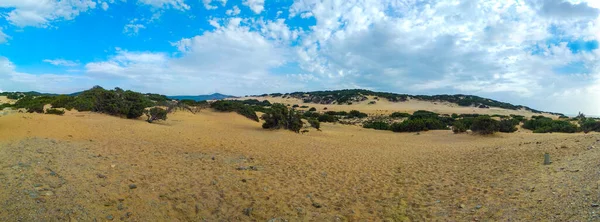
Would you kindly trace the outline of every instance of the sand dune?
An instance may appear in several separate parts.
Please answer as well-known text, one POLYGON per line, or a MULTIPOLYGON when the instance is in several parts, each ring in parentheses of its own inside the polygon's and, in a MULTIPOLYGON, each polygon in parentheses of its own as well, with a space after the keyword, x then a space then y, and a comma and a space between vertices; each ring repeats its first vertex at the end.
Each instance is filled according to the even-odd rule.
POLYGON ((149 124, 141 120, 130 120, 92 113, 69 112, 63 116, 35 114, 16 114, 0 117, 0 179, 4 187, 0 191, 0 220, 74 220, 85 221, 115 219, 138 221, 264 221, 272 219, 311 221, 347 220, 352 221, 421 221, 428 220, 457 221, 476 220, 586 220, 596 218, 591 204, 598 202, 598 186, 597 161, 600 157, 600 135, 515 133, 484 137, 469 135, 454 135, 449 131, 432 131, 419 134, 383 132, 336 124, 322 124, 323 132, 313 131, 304 134, 264 130, 256 123, 236 114, 204 111, 199 114, 177 112, 164 122, 149 124), (554 163, 548 167, 541 164, 545 152, 551 153, 554 163))
POLYGON ((5 96, 0 96, 0 104, 6 104, 4 103, 13 104, 17 101, 15 100, 9 99, 5 96))
POLYGON ((451 114, 455 113, 460 114, 488 114, 511 115, 509 114, 521 115, 529 117, 535 115, 542 115, 555 118, 558 118, 558 116, 547 114, 539 114, 524 110, 512 110, 493 107, 487 109, 483 109, 475 107, 463 107, 453 103, 445 102, 435 102, 415 100, 411 100, 404 102, 390 102, 386 99, 380 97, 377 101, 374 96, 368 96, 369 99, 361 102, 355 103, 351 105, 342 105, 305 103, 300 99, 292 98, 272 97, 268 96, 266 97, 252 97, 234 98, 239 100, 250 99, 256 99, 261 101, 266 100, 270 101, 272 103, 279 103, 304 106, 314 107, 321 111, 325 108, 329 111, 342 111, 359 110, 366 113, 377 115, 388 115, 394 112, 404 112, 411 113, 418 110, 426 110, 436 112, 442 114, 451 114), (376 104, 370 104, 368 103, 375 100, 376 104))

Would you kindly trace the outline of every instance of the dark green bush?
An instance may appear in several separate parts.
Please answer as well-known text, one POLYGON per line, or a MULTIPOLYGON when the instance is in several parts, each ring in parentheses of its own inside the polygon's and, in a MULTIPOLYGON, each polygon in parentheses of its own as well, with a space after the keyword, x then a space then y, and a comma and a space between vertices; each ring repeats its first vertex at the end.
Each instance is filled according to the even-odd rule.
POLYGON ((411 115, 409 119, 413 119, 411 120, 418 119, 434 119, 438 118, 439 114, 433 112, 422 110, 418 110, 411 115))
POLYGON ((395 123, 391 124, 390 129, 394 132, 412 132, 427 131, 428 129, 426 126, 425 122, 421 119, 417 119, 411 120, 410 119, 399 123, 395 123))
POLYGON ((45 113, 47 114, 62 115, 66 112, 65 111, 57 109, 51 108, 52 109, 47 109, 45 113))
POLYGON ((329 111, 324 114, 326 114, 334 116, 347 116, 348 114, 347 112, 343 111, 329 111))
POLYGON ((287 107, 282 104, 273 104, 269 112, 262 115, 262 119, 266 122, 261 126, 266 129, 279 129, 281 128, 290 130, 299 133, 303 125, 300 115, 293 109, 289 110, 287 107))
POLYGON ((519 123, 519 121, 515 119, 504 119, 500 121, 498 127, 499 132, 510 133, 517 131, 517 127, 516 127, 519 123))
POLYGON ((488 116, 481 116, 476 118, 475 118, 472 124, 471 123, 471 128, 472 132, 484 135, 490 134, 494 134, 494 133, 499 131, 499 124, 497 120, 492 119, 488 116))
POLYGON ((317 119, 313 118, 311 118, 307 119, 308 122, 311 126, 312 127, 318 130, 320 130, 320 123, 317 119))
POLYGON ((577 126, 567 121, 559 120, 554 120, 550 118, 541 116, 535 116, 530 120, 525 121, 523 128, 531 130, 535 133, 548 133, 553 132, 574 133, 579 131, 577 126))
POLYGON ((308 119, 313 118, 317 119, 318 118, 320 117, 320 114, 316 112, 308 111, 309 112, 304 112, 303 115, 303 117, 308 119))
POLYGON ((297 104, 295 104, 291 107, 294 108, 298 108, 300 106, 297 104))
POLYGON ((310 108, 308 106, 304 105, 299 107, 304 109, 305 108, 310 108))
POLYGON ((390 124, 387 123, 382 121, 368 121, 370 122, 366 122, 363 124, 363 128, 366 128, 378 130, 390 130, 390 124))
POLYGON ((466 124, 462 120, 458 120, 453 123, 452 130, 455 134, 462 133, 466 132, 468 128, 466 124))
POLYGON ((593 131, 598 132, 600 132, 600 121, 598 121, 591 119, 586 119, 580 122, 581 128, 585 133, 588 133, 593 131))
POLYGON ((76 98, 76 97, 64 95, 60 95, 55 97, 54 98, 50 104, 51 104, 53 108, 65 108, 69 110, 73 108, 73 103, 75 102, 76 98))
POLYGON ((389 115, 391 116, 389 117, 394 118, 406 118, 411 116, 410 114, 401 112, 395 112, 389 115))
POLYGON ((314 112, 318 110, 314 107, 311 107, 308 111, 314 112))
POLYGON ((347 118, 364 118, 368 117, 368 114, 360 112, 361 111, 355 110, 353 110, 348 113, 347 118))
POLYGON ((253 106, 243 104, 243 102, 231 100, 218 100, 220 101, 216 101, 211 104, 211 108, 221 112, 235 112, 239 114, 257 122, 259 122, 259 119, 256 113, 252 107, 253 106))
POLYGON ((143 112, 147 117, 147 122, 151 123, 158 120, 166 120, 167 118, 167 110, 157 107, 153 107, 153 108, 145 110, 143 112))
POLYGON ((323 122, 334 122, 338 121, 338 118, 335 116, 327 114, 323 114, 318 117, 318 121, 323 122))

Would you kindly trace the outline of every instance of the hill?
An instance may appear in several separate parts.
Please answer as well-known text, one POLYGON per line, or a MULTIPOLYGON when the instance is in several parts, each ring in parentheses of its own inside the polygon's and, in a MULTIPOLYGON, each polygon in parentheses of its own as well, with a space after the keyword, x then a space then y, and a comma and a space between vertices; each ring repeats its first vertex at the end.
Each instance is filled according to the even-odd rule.
POLYGON ((219 93, 216 93, 208 95, 203 95, 191 96, 187 95, 171 96, 166 96, 170 99, 181 100, 190 100, 199 101, 214 100, 218 100, 230 98, 234 98, 234 96, 221 94, 219 93))
POLYGON ((264 94, 250 97, 262 98, 281 99, 287 99, 291 101, 296 100, 301 103, 309 104, 332 105, 347 105, 360 104, 366 102, 370 104, 377 104, 383 99, 393 104, 427 102, 436 105, 441 105, 437 103, 440 103, 451 106, 455 105, 459 108, 465 108, 488 109, 493 108, 523 112, 523 111, 538 114, 548 114, 557 116, 561 116, 564 114, 551 112, 545 112, 521 105, 516 105, 487 98, 471 95, 458 94, 452 95, 413 95, 384 92, 378 92, 360 89, 347 89, 343 90, 303 92, 264 94))

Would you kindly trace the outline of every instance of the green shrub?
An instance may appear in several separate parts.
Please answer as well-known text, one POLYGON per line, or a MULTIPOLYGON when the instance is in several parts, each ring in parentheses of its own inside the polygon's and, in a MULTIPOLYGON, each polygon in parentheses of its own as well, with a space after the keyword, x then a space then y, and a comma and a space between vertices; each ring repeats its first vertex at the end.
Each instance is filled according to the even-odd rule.
POLYGON ((349 112, 347 116, 349 118, 364 118, 368 117, 368 114, 360 112, 361 111, 355 110, 353 110, 349 112))
POLYGON ((466 132, 468 128, 466 124, 462 120, 458 120, 453 123, 452 130, 455 134, 462 133, 466 132))
POLYGON ((391 116, 389 117, 394 118, 406 118, 411 116, 410 114, 402 112, 395 112, 389 115, 391 116))
POLYGON ((308 111, 309 112, 304 112, 303 115, 303 117, 307 119, 314 118, 316 119, 320 117, 320 114, 316 112, 308 111))
POLYGON ((459 115, 455 113, 454 113, 450 116, 454 119, 460 118, 459 117, 459 115))
POLYGON ((211 108, 221 112, 235 112, 250 119, 254 121, 259 122, 259 119, 255 111, 252 107, 253 106, 243 104, 243 102, 230 100, 218 100, 220 101, 216 101, 211 104, 211 108))
POLYGON ((600 132, 600 121, 596 121, 592 119, 586 119, 580 122, 581 128, 585 133, 588 133, 593 131, 598 132, 600 132))
POLYGON ((47 114, 62 115, 66 112, 65 111, 57 109, 51 108, 52 109, 47 109, 45 113, 47 114))
POLYGON ((167 118, 167 110, 160 108, 156 107, 152 107, 154 108, 148 109, 143 111, 144 113, 147 117, 147 122, 151 123, 158 120, 166 120, 167 118))
POLYGON ((497 120, 492 119, 488 116, 482 116, 475 118, 472 124, 471 123, 471 128, 472 132, 484 135, 491 134, 492 134, 499 131, 499 124, 497 120))
POLYGON ((334 116, 347 116, 348 114, 347 112, 343 111, 329 111, 324 114, 326 114, 334 116))
POLYGON ((390 127, 390 129, 394 132, 412 132, 427 131, 428 129, 426 126, 425 122, 421 119, 417 119, 411 120, 410 119, 399 123, 393 123, 390 127))
POLYGON ((559 120, 554 120, 550 118, 541 116, 535 116, 530 120, 525 121, 523 128, 531 130, 535 133, 548 133, 553 132, 574 133, 579 131, 577 126, 567 121, 559 120))
POLYGON ((288 110, 288 108, 282 104, 273 104, 269 112, 263 114, 262 118, 266 122, 261 126, 266 129, 278 129, 282 128, 290 130, 299 133, 299 132, 303 125, 303 123, 300 116, 294 109, 288 110))
POLYGON ((323 122, 334 122, 338 121, 338 118, 335 116, 327 114, 323 114, 318 117, 318 121, 323 122))
POLYGON ((409 119, 433 119, 438 118, 439 114, 433 112, 422 110, 418 110, 411 115, 409 119))
POLYGON ((300 106, 297 104, 295 104, 291 107, 294 108, 298 108, 300 106))
POLYGON ((56 96, 50 104, 51 104, 53 108, 65 108, 69 110, 73 108, 73 104, 76 99, 76 97, 64 95, 58 95, 60 96, 56 96))
POLYGON ((313 118, 311 118, 307 119, 308 122, 311 126, 312 127, 318 130, 320 130, 320 123, 317 119, 313 118))
POLYGON ((311 107, 308 111, 314 112, 318 110, 314 107, 311 107))
POLYGON ((308 106, 304 105, 299 107, 304 109, 305 108, 310 108, 308 106))
POLYGON ((498 127, 499 132, 510 133, 517 131, 517 127, 516 127, 519 123, 519 121, 515 119, 504 119, 500 121, 498 127))
POLYGON ((363 124, 363 128, 366 128, 378 130, 390 130, 390 126, 388 123, 381 121, 368 121, 370 122, 366 122, 363 124))

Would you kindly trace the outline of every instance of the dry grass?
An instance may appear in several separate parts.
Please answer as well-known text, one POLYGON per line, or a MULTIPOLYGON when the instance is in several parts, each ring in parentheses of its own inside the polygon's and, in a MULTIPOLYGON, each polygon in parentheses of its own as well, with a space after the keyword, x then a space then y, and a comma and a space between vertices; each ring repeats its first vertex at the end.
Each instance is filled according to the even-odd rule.
POLYGON ((600 153, 600 134, 534 134, 528 133, 500 134, 490 137, 467 135, 454 135, 449 131, 431 131, 418 135, 369 130, 353 126, 322 124, 322 132, 312 131, 307 134, 262 130, 259 124, 236 114, 204 111, 199 114, 179 112, 169 116, 169 120, 153 125, 140 120, 129 120, 91 113, 68 112, 63 116, 31 114, 14 114, 0 118, 0 180, 3 186, 0 192, 0 221, 25 220, 104 220, 109 215, 117 219, 140 221, 246 221, 279 218, 295 221, 330 221, 338 219, 353 221, 424 221, 428 220, 449 221, 486 220, 515 221, 565 221, 597 219, 590 204, 599 202, 598 188, 600 176, 597 172, 600 153), (545 152, 551 153, 554 163, 548 167, 541 164, 545 152), (129 184, 136 184, 138 189, 128 189, 129 184))

